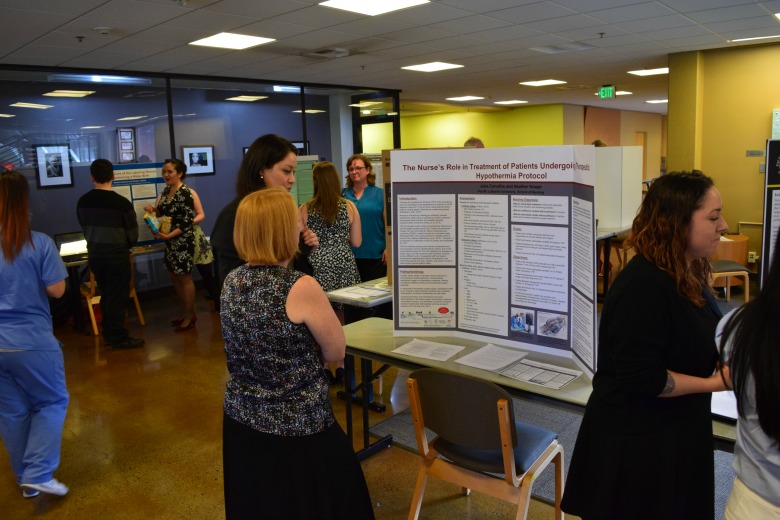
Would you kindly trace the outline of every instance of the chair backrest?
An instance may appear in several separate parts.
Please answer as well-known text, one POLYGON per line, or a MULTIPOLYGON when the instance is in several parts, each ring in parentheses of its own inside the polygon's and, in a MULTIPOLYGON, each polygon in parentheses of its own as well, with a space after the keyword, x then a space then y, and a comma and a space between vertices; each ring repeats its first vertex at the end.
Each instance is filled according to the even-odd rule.
POLYGON ((513 448, 517 445, 514 417, 509 393, 492 383, 467 376, 431 368, 425 368, 413 372, 410 377, 416 379, 425 426, 449 442, 474 449, 501 449, 500 429, 497 410, 498 399, 505 399, 510 403, 509 409, 513 448))

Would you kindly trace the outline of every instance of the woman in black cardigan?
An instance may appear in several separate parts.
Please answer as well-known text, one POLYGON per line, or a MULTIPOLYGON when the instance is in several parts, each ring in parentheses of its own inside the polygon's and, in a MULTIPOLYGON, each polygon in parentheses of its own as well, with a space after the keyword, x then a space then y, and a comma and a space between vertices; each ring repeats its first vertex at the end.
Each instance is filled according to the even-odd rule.
POLYGON ((633 223, 630 242, 637 253, 611 286, 601 315, 597 371, 572 458, 562 505, 565 512, 584 518, 712 519, 714 515, 714 462, 710 408, 711 392, 725 389, 726 367, 720 371, 714 333, 721 314, 712 294, 708 256, 714 253, 727 225, 721 213, 721 197, 710 178, 696 171, 666 175, 653 182, 633 223))

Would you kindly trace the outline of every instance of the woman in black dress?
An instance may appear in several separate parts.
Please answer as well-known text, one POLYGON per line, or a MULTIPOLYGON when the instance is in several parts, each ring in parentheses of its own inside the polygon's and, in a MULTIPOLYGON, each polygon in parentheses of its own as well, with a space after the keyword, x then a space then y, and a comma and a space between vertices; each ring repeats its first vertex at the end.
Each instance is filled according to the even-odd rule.
POLYGON ((697 171, 690 173, 672 173, 653 182, 633 223, 630 241, 637 254, 616 279, 609 292, 602 312, 599 333, 598 368, 573 454, 562 505, 563 511, 586 519, 712 519, 714 515, 714 456, 710 408, 711 392, 726 389, 727 367, 720 370, 714 336, 720 314, 710 286, 710 265, 707 257, 713 254, 727 225, 721 213, 721 198, 711 179, 697 171))

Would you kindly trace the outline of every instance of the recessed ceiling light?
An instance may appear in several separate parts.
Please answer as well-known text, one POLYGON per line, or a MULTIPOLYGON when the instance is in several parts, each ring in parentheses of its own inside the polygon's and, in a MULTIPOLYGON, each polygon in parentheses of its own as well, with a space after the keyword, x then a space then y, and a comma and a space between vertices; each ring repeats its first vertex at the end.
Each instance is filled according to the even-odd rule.
POLYGON ((274 92, 289 93, 300 93, 300 87, 288 86, 280 86, 276 85, 272 87, 274 92))
MULTIPOLYGON (((633 92, 627 91, 616 91, 615 94, 616 96, 629 95, 633 95, 633 92)), ((599 96, 600 95, 599 92, 595 92, 594 94, 595 96, 599 96)))
POLYGON ((47 105, 31 103, 22 102, 18 102, 10 105, 9 106, 24 108, 43 109, 48 109, 53 107, 53 105, 47 105))
POLYGON ((368 2, 364 0, 329 0, 318 4, 324 6, 349 11, 370 16, 374 16, 423 4, 429 3, 429 0, 375 0, 368 2))
POLYGON ((104 126, 83 126, 85 127, 81 127, 81 129, 97 129, 104 128, 104 126))
POLYGON ((756 40, 769 39, 776 38, 780 38, 780 35, 769 35, 771 36, 766 36, 752 37, 736 39, 728 40, 730 42, 739 42, 756 40))
POLYGON ((529 86, 535 86, 533 87, 564 84, 568 82, 564 81, 550 79, 545 80, 533 81, 524 82, 520 82, 519 84, 529 86))
POLYGON ((669 67, 661 67, 663 68, 649 69, 645 69, 630 71, 627 73, 639 76, 646 76, 664 74, 669 74, 669 67))
POLYGON ((190 45, 213 47, 240 50, 275 41, 274 39, 223 32, 194 42, 190 42, 190 45))
POLYGON ((8 114, 0 113, 0 118, 9 118, 14 117, 16 116, 12 114, 8 114))
POLYGON ((459 97, 456 97, 446 98, 446 100, 451 101, 467 101, 480 100, 485 99, 484 97, 474 96, 463 96, 459 97))
POLYGON ((451 69, 458 68, 462 68, 464 65, 453 64, 442 62, 429 62, 431 63, 401 67, 402 69, 409 70, 427 72, 432 72, 451 69))
POLYGON ((56 97, 64 97, 79 98, 88 96, 95 93, 95 91, 64 90, 55 90, 55 91, 44 93, 43 96, 56 97))
POLYGON ((142 115, 140 116, 130 116, 117 119, 116 121, 124 121, 137 120, 142 119, 148 117, 147 115, 142 115))
POLYGON ((503 105, 524 104, 528 103, 528 101, 522 100, 508 100, 506 101, 498 101, 494 102, 494 104, 503 105))
POLYGON ((647 100, 646 103, 653 104, 659 104, 668 103, 668 99, 659 99, 657 100, 647 100))
POLYGON ((229 98, 225 99, 229 101, 252 102, 268 98, 268 96, 257 96, 242 95, 233 97, 229 98))
MULTIPOLYGON (((306 109, 305 112, 306 114, 310 114, 325 113, 325 110, 313 109, 306 109)), ((303 111, 299 110, 294 110, 293 113, 300 113, 303 111)))

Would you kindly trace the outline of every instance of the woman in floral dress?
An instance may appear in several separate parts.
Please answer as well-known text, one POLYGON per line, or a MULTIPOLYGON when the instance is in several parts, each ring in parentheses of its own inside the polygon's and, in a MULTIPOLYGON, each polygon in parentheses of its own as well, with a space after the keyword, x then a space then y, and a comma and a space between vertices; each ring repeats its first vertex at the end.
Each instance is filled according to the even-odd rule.
MULTIPOLYGON (((341 197, 340 177, 336 168, 331 162, 318 162, 312 169, 314 192, 314 198, 302 205, 300 211, 302 220, 319 239, 319 246, 313 249, 308 257, 315 278, 326 292, 360 283, 360 277, 352 248, 360 246, 362 239, 360 216, 354 203, 341 197)), ((332 376, 329 370, 325 371, 330 381, 337 383, 343 373, 343 361, 336 368, 336 377, 332 376)), ((345 323, 343 304, 334 303, 332 305, 341 323, 345 323)))
POLYGON ((166 186, 158 198, 156 207, 148 206, 144 209, 150 212, 154 211, 158 217, 166 216, 171 218, 170 230, 166 233, 161 231, 154 237, 164 240, 166 246, 164 262, 182 307, 179 317, 170 322, 177 332, 184 331, 194 328, 196 320, 194 311, 195 289, 191 274, 194 266, 193 258, 195 249, 194 220, 195 215, 193 195, 188 187, 182 182, 186 175, 186 165, 178 159, 167 159, 164 164, 162 174, 166 186))

